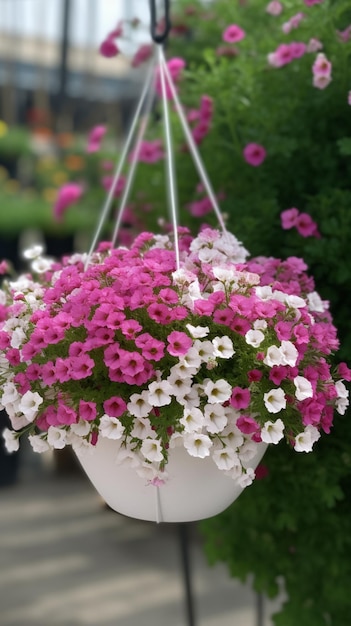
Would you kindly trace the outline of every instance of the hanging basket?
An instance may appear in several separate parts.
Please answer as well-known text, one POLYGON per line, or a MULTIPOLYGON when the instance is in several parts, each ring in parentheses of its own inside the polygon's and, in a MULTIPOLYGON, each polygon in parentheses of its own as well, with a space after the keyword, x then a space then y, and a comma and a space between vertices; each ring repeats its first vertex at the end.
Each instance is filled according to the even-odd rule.
MULTIPOLYGON (((153 522, 189 522, 207 518, 222 512, 239 497, 244 489, 236 482, 217 467, 211 458, 202 459, 191 457, 181 445, 170 450, 167 466, 167 481, 162 485, 147 484, 145 480, 137 475, 134 468, 116 464, 116 442, 101 437, 93 450, 85 449, 77 455, 81 464, 89 479, 108 505, 117 512, 130 517, 153 522)), ((265 452, 268 445, 258 442, 256 453, 249 466, 255 470, 265 452)))
POLYGON ((89 253, 65 258, 59 264, 42 258, 36 247, 28 252, 38 279, 26 275, 6 286, 0 310, 4 323, 0 325, 0 354, 3 371, 0 388, 0 400, 9 415, 14 430, 4 432, 8 450, 18 450, 20 434, 27 434, 35 452, 72 446, 90 480, 111 508, 122 514, 145 520, 173 522, 201 520, 225 510, 255 478, 255 470, 268 445, 284 440, 298 452, 310 452, 322 431, 330 432, 335 410, 343 415, 349 402, 343 378, 350 379, 351 373, 345 364, 334 372, 329 355, 339 346, 327 306, 314 290, 313 283, 300 260, 248 259, 249 252, 228 232, 177 95, 160 45, 158 49, 158 70, 162 88, 170 209, 173 232, 162 236, 143 231, 128 248, 115 246, 147 122, 139 116, 146 101, 148 113, 153 99, 152 80, 155 68, 151 66, 89 253), (194 239, 177 221, 177 193, 166 90, 168 86, 198 173, 214 209, 221 230, 203 229, 194 239), (127 159, 138 124, 137 138, 111 242, 98 245, 99 235, 109 213, 115 187, 127 159))

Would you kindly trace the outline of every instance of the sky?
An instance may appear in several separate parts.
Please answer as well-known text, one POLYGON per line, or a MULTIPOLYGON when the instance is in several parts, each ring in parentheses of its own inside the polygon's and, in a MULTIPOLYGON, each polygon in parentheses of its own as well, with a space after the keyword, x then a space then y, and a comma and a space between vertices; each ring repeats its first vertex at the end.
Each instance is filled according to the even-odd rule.
MULTIPOLYGON (((71 30, 71 40, 73 44, 82 45, 98 45, 104 38, 108 32, 114 28, 120 19, 137 17, 147 25, 149 18, 149 0, 71 0, 72 11, 71 30)), ((62 9, 64 4, 64 0, 0 0, 0 32, 19 33, 37 37, 41 37, 56 41, 60 38, 60 25, 62 21, 62 9)), ((138 36, 147 41, 149 33, 146 29, 144 34, 138 36)))

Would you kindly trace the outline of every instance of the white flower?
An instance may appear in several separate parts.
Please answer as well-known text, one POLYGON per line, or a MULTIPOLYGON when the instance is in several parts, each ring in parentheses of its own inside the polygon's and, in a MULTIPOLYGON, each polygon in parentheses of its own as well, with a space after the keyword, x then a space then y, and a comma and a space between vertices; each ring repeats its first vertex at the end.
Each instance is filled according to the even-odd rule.
POLYGON ((236 272, 231 269, 229 269, 221 267, 213 267, 212 270, 214 277, 219 281, 226 287, 229 287, 234 281, 236 277, 236 272))
POLYGON ((320 434, 317 428, 311 425, 308 425, 303 432, 299 434, 295 437, 295 441, 294 448, 297 452, 311 452, 314 444, 320 438, 320 434))
POLYGON ((349 406, 349 402, 348 398, 338 398, 335 403, 335 406, 336 410, 340 415, 344 415, 348 406, 349 406))
POLYGON ((245 339, 247 344, 252 346, 256 348, 257 347, 261 344, 264 339, 264 335, 262 331, 260 330, 249 330, 245 335, 245 339))
POLYGON ((289 341, 283 340, 279 349, 281 353, 282 357, 282 365, 289 365, 295 367, 298 356, 298 352, 296 348, 293 343, 289 341))
MULTIPOLYGON (((234 424, 228 423, 226 427, 222 430, 221 434, 221 438, 225 438, 227 444, 235 450, 241 447, 244 442, 244 438, 242 434, 238 428, 234 424)), ((230 417, 228 417, 228 407, 225 411, 228 420, 229 422, 230 417)), ((239 415, 238 413, 236 419, 239 415)))
POLYGON ((144 439, 148 437, 152 437, 154 432, 152 429, 151 424, 149 419, 140 417, 134 420, 133 428, 131 432, 131 436, 140 439, 144 439))
POLYGON ((295 397, 300 401, 313 397, 313 390, 312 385, 309 380, 302 376, 296 376, 293 381, 296 388, 295 397))
POLYGON ((43 273, 47 272, 51 267, 54 262, 52 259, 44 258, 40 257, 42 258, 38 258, 31 263, 31 269, 35 272, 40 274, 43 273))
POLYGON ((3 391, 1 401, 4 407, 8 404, 12 404, 17 401, 20 397, 20 396, 14 383, 10 382, 8 382, 3 385, 3 391))
POLYGON ((213 451, 212 456, 213 459, 219 469, 228 471, 234 468, 235 464, 240 466, 240 461, 238 456, 232 448, 228 447, 220 448, 222 449, 217 449, 213 451))
POLYGON ((19 403, 19 410, 26 418, 30 423, 34 420, 38 412, 38 408, 43 403, 43 399, 38 392, 33 392, 28 390, 22 397, 19 403))
POLYGON ((283 421, 279 418, 275 422, 269 421, 265 422, 265 423, 261 430, 261 438, 264 443, 271 444, 276 444, 283 438, 284 434, 284 425, 283 421))
POLYGON ((267 349, 267 350, 265 358, 263 360, 264 363, 270 367, 277 366, 282 364, 282 355, 280 350, 277 346, 273 345, 267 349))
POLYGON ((237 481, 242 477, 243 473, 243 469, 239 459, 239 463, 235 464, 231 470, 225 471, 225 474, 232 479, 232 480, 237 481))
POLYGON ((252 484, 255 478, 255 471, 251 468, 247 468, 246 470, 238 480, 240 487, 244 489, 248 486, 252 484))
POLYGON ((192 433, 197 432, 201 430, 204 424, 204 416, 201 410, 195 407, 190 407, 190 410, 187 406, 184 410, 183 417, 179 421, 184 427, 184 432, 192 433))
POLYGON ((347 389, 342 381, 337 381, 335 384, 335 388, 337 393, 337 397, 340 398, 347 399, 349 395, 349 393, 347 389))
POLYGON ((50 450, 50 447, 47 441, 42 436, 38 435, 29 435, 28 438, 34 452, 38 453, 42 453, 46 452, 50 450))
POLYGON ((163 459, 161 443, 156 439, 147 438, 143 440, 141 447, 141 452, 146 459, 151 462, 155 462, 160 463, 163 459))
POLYGON ((287 305, 292 308, 296 309, 300 308, 304 308, 306 305, 306 301, 302 298, 298 296, 291 294, 289 295, 285 294, 285 298, 284 299, 287 305))
POLYGON ((231 397, 232 389, 231 385, 227 381, 223 379, 219 379, 216 381, 210 380, 209 378, 204 386, 204 391, 208 398, 208 401, 210 404, 217 403, 223 404, 222 403, 227 401, 231 397))
MULTIPOLYGON (((185 367, 190 369, 192 373, 196 373, 201 364, 201 360, 196 345, 200 340, 196 340, 193 347, 191 347, 188 351, 183 357, 179 359, 179 366, 184 365, 185 367)), ((190 373, 187 374, 190 375, 190 373)))
POLYGON ((209 332, 209 327, 200 326, 196 326, 196 327, 190 324, 186 324, 186 328, 187 328, 190 334, 194 339, 198 339, 203 338, 207 336, 209 332))
POLYGON ((275 388, 264 394, 264 402, 268 412, 273 413, 277 413, 286 408, 286 400, 283 388, 275 388))
POLYGON ((34 259, 38 257, 43 253, 44 249, 42 245, 38 244, 37 244, 23 251, 23 256, 24 258, 29 260, 34 259))
POLYGON ((184 446, 190 456, 201 458, 204 458, 210 455, 210 449, 212 445, 211 439, 206 435, 198 433, 185 433, 183 439, 184 446))
POLYGON ((312 311, 319 312, 324 312, 327 308, 328 310, 328 303, 322 301, 321 296, 320 298, 319 294, 315 291, 308 294, 307 297, 309 309, 312 311))
POLYGON ((249 439, 244 442, 244 443, 237 452, 242 463, 247 463, 254 458, 257 453, 257 444, 249 439))
POLYGON ((196 275, 193 273, 187 270, 183 269, 179 269, 172 273, 172 275, 173 281, 175 285, 182 286, 186 284, 190 284, 192 282, 196 279, 196 275))
POLYGON ((198 387, 195 385, 193 385, 188 393, 187 393, 182 396, 177 396, 177 400, 179 404, 188 408, 191 409, 194 407, 198 407, 200 404, 200 397, 198 387))
POLYGON ((117 440, 123 436, 124 430, 121 422, 118 418, 109 416, 105 414, 101 417, 99 428, 99 431, 102 437, 105 437, 110 439, 117 440))
POLYGON ((200 285, 198 280, 197 277, 194 281, 189 284, 186 292, 192 303, 193 302, 199 299, 203 299, 202 297, 200 285))
POLYGON ((263 301, 271 300, 273 296, 272 288, 269 286, 263 286, 261 287, 256 287, 255 290, 256 295, 263 301))
POLYGON ((149 384, 148 388, 149 390, 148 401, 153 407, 158 407, 170 404, 171 402, 172 387, 167 381, 163 381, 155 381, 149 384))
POLYGON ((26 335, 24 331, 21 327, 18 327, 14 329, 14 330, 11 337, 11 347, 16 349, 21 347, 23 343, 26 339, 26 335))
POLYGON ((212 355, 215 357, 220 357, 225 359, 229 359, 233 356, 235 352, 233 346, 232 340, 227 336, 225 335, 221 337, 215 337, 212 342, 214 350, 212 355))
POLYGON ((171 373, 168 377, 167 381, 171 386, 173 390, 173 394, 178 401, 178 398, 183 397, 191 391, 191 385, 192 381, 191 378, 184 378, 178 374, 177 370, 172 368, 171 373))
POLYGON ((91 427, 91 425, 88 421, 80 419, 77 423, 71 424, 70 429, 71 432, 80 437, 84 437, 88 435, 90 431, 91 427))
POLYGON ((195 340, 192 350, 196 350, 199 360, 199 366, 202 362, 206 363, 213 358, 214 354, 214 347, 211 341, 205 341, 195 340))
POLYGON ((8 452, 14 452, 18 450, 19 448, 19 444, 18 435, 13 431, 7 428, 5 428, 2 433, 3 438, 5 442, 5 446, 8 452))
POLYGON ((66 430, 58 428, 54 426, 50 426, 48 430, 47 437, 47 441, 50 447, 56 449, 63 449, 66 444, 66 430))
POLYGON ((126 447, 122 445, 118 448, 116 458, 116 464, 123 464, 125 467, 134 469, 141 465, 141 461, 137 454, 126 447))
POLYGON ((257 319, 253 324, 253 328, 256 330, 264 330, 267 328, 267 324, 266 320, 262 319, 257 319))
POLYGON ((152 407, 148 400, 149 395, 146 389, 140 394, 133 394, 130 396, 130 400, 127 404, 127 408, 130 414, 136 417, 145 417, 151 412, 152 407))
POLYGON ((227 425, 227 418, 225 410, 223 406, 216 404, 207 404, 204 408, 204 424, 206 428, 209 433, 217 433, 221 432, 223 428, 227 425))

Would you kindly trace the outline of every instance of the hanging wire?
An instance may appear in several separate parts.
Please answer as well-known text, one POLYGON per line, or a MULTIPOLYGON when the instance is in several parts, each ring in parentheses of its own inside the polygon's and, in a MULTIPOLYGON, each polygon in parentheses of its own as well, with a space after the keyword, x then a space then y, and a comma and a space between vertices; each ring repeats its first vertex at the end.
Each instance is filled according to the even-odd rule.
MULTIPOLYGON (((125 186, 116 216, 116 220, 112 240, 112 247, 115 246, 119 231, 126 205, 129 198, 130 192, 134 179, 141 147, 149 122, 154 96, 154 91, 152 88, 154 80, 149 85, 149 89, 146 95, 146 102, 144 116, 140 123, 139 131, 138 131, 134 149, 132 154, 132 158, 125 186)), ((152 68, 155 69, 155 61, 152 68)))
POLYGON ((197 147, 194 140, 181 104, 164 56, 160 54, 160 61, 163 66, 166 78, 174 101, 175 107, 179 117, 187 143, 192 155, 200 177, 203 183, 223 232, 227 232, 223 217, 218 204, 211 184, 197 147))
POLYGON ((115 188, 122 171, 130 148, 143 106, 153 80, 155 65, 155 59, 150 67, 147 75, 145 81, 141 96, 132 121, 131 127, 124 145, 120 159, 117 165, 116 169, 110 189, 104 204, 102 210, 99 222, 85 262, 85 270, 86 270, 99 238, 102 229, 106 220, 113 200, 115 188))
POLYGON ((163 62, 164 58, 163 50, 161 45, 158 46, 159 67, 162 95, 164 118, 165 139, 166 139, 167 158, 166 162, 170 209, 174 236, 174 246, 176 258, 176 267, 178 271, 180 267, 180 259, 178 235, 177 196, 176 177, 174 161, 174 155, 170 120, 169 115, 167 99, 166 82, 166 76, 163 62))

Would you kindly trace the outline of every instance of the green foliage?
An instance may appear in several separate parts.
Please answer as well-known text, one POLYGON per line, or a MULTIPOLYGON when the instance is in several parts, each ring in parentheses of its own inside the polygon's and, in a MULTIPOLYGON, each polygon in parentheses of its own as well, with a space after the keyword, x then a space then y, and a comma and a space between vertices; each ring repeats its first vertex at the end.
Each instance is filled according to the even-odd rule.
MULTIPOLYGON (((346 98, 351 86, 351 41, 342 42, 337 32, 346 29, 351 22, 349 0, 329 0, 308 8, 299 0, 286 0, 281 16, 275 17, 266 12, 267 0, 247 0, 243 2, 214 1, 204 9, 200 2, 180 0, 174 22, 177 28, 169 43, 168 55, 185 57, 187 66, 180 89, 181 99, 188 108, 198 107, 201 95, 205 94, 213 98, 215 111, 211 131, 199 148, 216 192, 225 192, 221 206, 228 219, 228 226, 253 254, 280 257, 303 256, 315 278, 317 290, 328 300, 341 340, 340 358, 351 358, 350 294, 351 264, 348 250, 351 233, 351 109, 346 98), (312 37, 321 40, 324 54, 332 63, 332 82, 323 90, 312 86, 312 67, 317 53, 307 53, 282 68, 270 67, 266 57, 282 43, 300 41, 307 44, 312 37), (303 237, 294 229, 285 231, 281 229, 280 212, 292 207, 309 214, 317 224, 321 237, 303 237), (222 32, 230 24, 237 24, 246 31, 246 37, 232 47, 238 52, 232 56, 218 55, 218 48, 223 45, 222 32), (260 143, 267 149, 267 157, 260 167, 251 167, 243 158, 243 148, 250 142, 260 143), (281 25, 300 11, 306 14, 299 27, 287 35, 282 32, 281 25)), ((313 455, 293 455, 281 446, 271 448, 263 461, 269 471, 267 478, 255 481, 226 512, 201 524, 209 562, 224 561, 232 575, 242 580, 253 576, 255 588, 273 597, 278 595, 281 580, 288 598, 274 619, 275 626, 348 626, 351 607, 349 584, 351 577, 351 455, 349 447, 351 436, 350 416, 346 416, 319 443, 313 455)), ((181 224, 199 227, 199 220, 189 214, 188 205, 196 197, 195 188, 199 181, 190 156, 179 149, 177 156, 181 224)), ((137 187, 154 206, 155 213, 146 217, 150 220, 159 215, 164 177, 157 166, 140 164, 137 187)), ((181 147, 183 141, 174 118, 175 146, 181 147)), ((160 136, 161 126, 157 122, 152 129, 154 136, 160 136)), ((215 224, 215 218, 210 214, 200 220, 215 224)))

